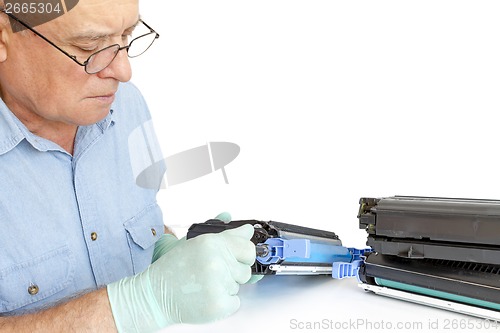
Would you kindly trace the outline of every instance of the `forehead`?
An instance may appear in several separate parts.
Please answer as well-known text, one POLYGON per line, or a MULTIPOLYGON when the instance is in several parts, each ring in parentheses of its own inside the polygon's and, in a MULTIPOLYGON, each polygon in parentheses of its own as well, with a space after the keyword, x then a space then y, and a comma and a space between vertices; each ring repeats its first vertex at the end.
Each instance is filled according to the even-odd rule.
POLYGON ((80 0, 75 7, 63 15, 46 24, 47 28, 69 36, 90 32, 95 32, 112 35, 121 33, 126 29, 135 24, 139 18, 138 0, 80 0))

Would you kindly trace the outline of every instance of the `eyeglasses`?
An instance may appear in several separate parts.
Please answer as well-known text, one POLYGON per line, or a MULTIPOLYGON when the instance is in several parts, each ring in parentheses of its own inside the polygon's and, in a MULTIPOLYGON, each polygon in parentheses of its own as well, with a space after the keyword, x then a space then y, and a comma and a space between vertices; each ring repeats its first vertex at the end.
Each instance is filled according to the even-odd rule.
POLYGON ((76 56, 68 53, 42 35, 27 24, 2 8, 0 10, 11 18, 22 25, 47 42, 72 60, 76 63, 85 68, 86 73, 91 74, 95 74, 103 70, 110 65, 120 51, 125 49, 127 51, 128 57, 133 58, 141 55, 148 50, 155 40, 159 38, 159 34, 142 20, 138 20, 150 31, 139 35, 131 40, 129 44, 125 46, 121 46, 118 44, 111 45, 99 50, 88 57, 87 60, 82 63, 78 61, 76 56))

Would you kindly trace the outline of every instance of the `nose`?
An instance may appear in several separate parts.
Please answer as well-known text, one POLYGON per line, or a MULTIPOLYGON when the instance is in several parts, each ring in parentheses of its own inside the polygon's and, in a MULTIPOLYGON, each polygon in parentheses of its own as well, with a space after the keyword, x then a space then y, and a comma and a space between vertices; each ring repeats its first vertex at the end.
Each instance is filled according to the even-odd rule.
POLYGON ((132 72, 130 63, 129 58, 127 54, 127 50, 125 48, 120 50, 112 62, 104 69, 96 74, 101 78, 113 78, 121 82, 126 82, 130 80, 132 76, 132 72))

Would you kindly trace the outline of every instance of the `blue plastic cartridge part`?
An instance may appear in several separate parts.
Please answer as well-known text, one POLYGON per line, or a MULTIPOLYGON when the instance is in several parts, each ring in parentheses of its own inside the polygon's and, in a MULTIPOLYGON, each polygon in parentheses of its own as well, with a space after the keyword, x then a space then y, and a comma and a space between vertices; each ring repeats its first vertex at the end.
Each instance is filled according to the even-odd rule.
POLYGON ((266 265, 283 262, 296 263, 332 264, 335 271, 341 270, 340 274, 336 272, 332 273, 332 277, 341 278, 349 276, 354 276, 355 272, 344 273, 345 270, 352 270, 356 267, 359 267, 360 263, 353 264, 354 261, 361 261, 365 251, 369 251, 369 249, 357 249, 344 247, 344 246, 311 241, 310 239, 294 239, 268 238, 265 243, 256 244, 260 251, 261 255, 257 256, 257 261, 266 265))
POLYGON ((277 263, 289 258, 310 258, 311 250, 311 245, 309 239, 295 239, 287 240, 279 238, 268 238, 265 243, 258 244, 256 245, 262 249, 265 249, 262 256, 256 256, 258 261, 263 264, 272 264, 277 263))
POLYGON ((359 279, 358 273, 361 265, 363 264, 365 257, 365 253, 372 252, 371 248, 360 249, 352 248, 347 248, 352 256, 350 262, 345 262, 337 261, 332 264, 332 277, 336 279, 342 279, 347 277, 351 277, 355 276, 359 279))

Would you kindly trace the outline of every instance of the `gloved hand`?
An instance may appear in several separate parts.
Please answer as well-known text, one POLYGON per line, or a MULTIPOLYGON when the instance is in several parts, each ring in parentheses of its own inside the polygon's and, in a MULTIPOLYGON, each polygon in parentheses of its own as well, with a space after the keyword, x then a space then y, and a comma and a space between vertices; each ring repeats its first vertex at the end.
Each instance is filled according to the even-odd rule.
POLYGON ((227 224, 231 222, 232 218, 231 214, 228 212, 223 212, 219 214, 214 218, 220 220, 227 224))
POLYGON ((179 240, 177 237, 172 234, 163 234, 160 238, 155 244, 155 246, 151 263, 153 263, 166 253, 176 246, 178 244, 179 240))
MULTIPOLYGON (((226 223, 226 224, 231 222, 232 218, 229 212, 223 212, 219 214, 214 218, 220 220, 226 223)), ((265 275, 252 275, 250 279, 247 282, 247 284, 252 284, 256 283, 261 280, 264 276, 265 275)))
POLYGON ((152 332, 175 323, 204 323, 224 318, 235 312, 241 306, 238 295, 239 285, 247 282, 251 275, 250 266, 255 262, 255 246, 250 240, 254 231, 251 225, 243 226, 217 234, 205 234, 189 240, 182 239, 169 251, 169 255, 161 257, 145 271, 137 275, 123 279, 108 285, 107 290, 115 322, 119 332, 152 332))
MULTIPOLYGON (((153 256, 151 263, 153 263, 162 256, 168 252, 174 247, 178 244, 179 239, 175 236, 171 234, 164 234, 155 244, 153 256)), ((218 219, 228 224, 231 220, 231 215, 227 212, 223 212, 216 216, 215 219, 218 219)))

